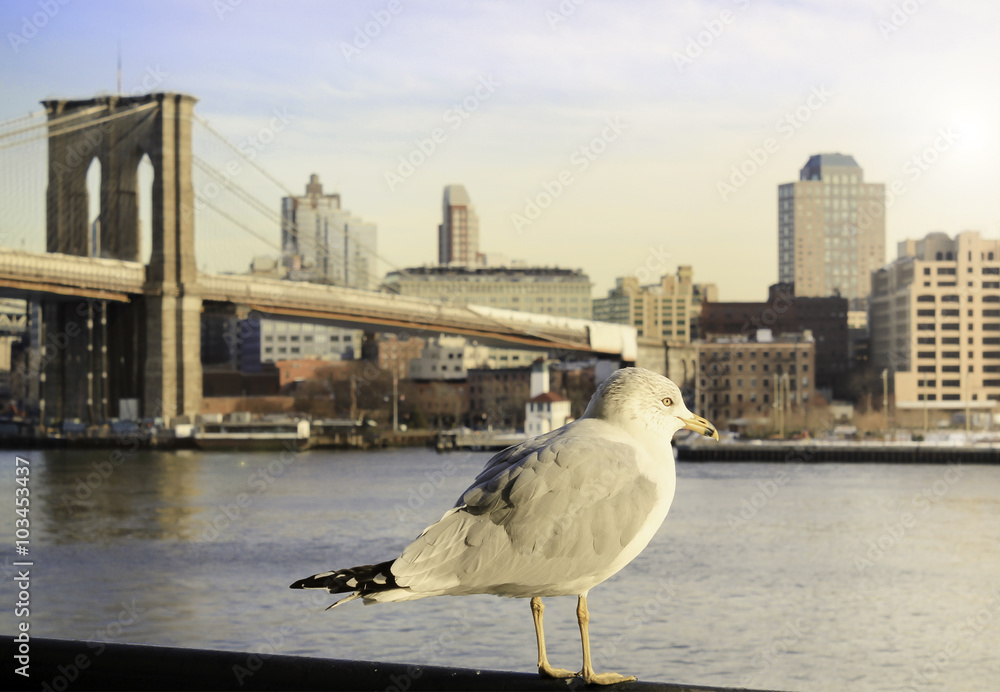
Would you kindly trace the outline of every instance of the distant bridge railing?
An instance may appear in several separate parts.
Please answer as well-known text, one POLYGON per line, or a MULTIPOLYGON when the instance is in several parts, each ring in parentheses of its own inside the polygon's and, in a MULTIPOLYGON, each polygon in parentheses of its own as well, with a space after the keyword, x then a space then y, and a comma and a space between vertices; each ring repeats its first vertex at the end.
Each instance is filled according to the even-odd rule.
POLYGON ((129 294, 141 294, 146 276, 145 266, 140 263, 109 259, 84 257, 55 253, 39 253, 0 249, 0 287, 24 291, 97 298, 127 302, 129 294))
MULTIPOLYGON (((298 319, 328 321, 361 327, 374 326, 411 333, 453 333, 495 344, 519 344, 530 348, 573 351, 614 356, 632 362, 636 357, 636 335, 632 327, 550 315, 545 315, 367 291, 336 286, 239 275, 199 274, 197 285, 187 287, 204 300, 232 303, 269 315, 298 319)), ((146 268, 142 263, 50 253, 39 253, 0 249, 0 292, 18 296, 29 294, 52 294, 128 302, 131 296, 146 292, 146 268)))
POLYGON ((464 335, 490 342, 517 343, 536 348, 558 349, 615 355, 627 360, 635 359, 635 331, 630 327, 597 323, 585 320, 468 305, 326 285, 235 275, 199 274, 199 284, 203 299, 240 304, 265 314, 334 321, 344 324, 375 325, 407 331, 445 332, 464 335))

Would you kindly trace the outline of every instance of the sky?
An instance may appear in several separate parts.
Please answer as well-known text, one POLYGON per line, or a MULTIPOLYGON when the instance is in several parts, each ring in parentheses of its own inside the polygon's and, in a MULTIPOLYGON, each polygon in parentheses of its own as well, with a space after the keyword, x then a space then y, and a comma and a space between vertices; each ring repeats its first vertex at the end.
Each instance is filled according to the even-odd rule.
MULTIPOLYGON (((572 0, 531 2, 178 0, 169 2, 59 0, 0 2, 0 122, 36 111, 45 98, 84 98, 115 91, 117 51, 121 45, 123 91, 177 91, 197 96, 196 112, 232 143, 252 146, 256 163, 298 195, 314 172, 353 214, 377 225, 381 271, 436 262, 443 187, 464 184, 480 218, 480 250, 533 264, 581 269, 591 277, 594 297, 605 296, 617 277, 635 275, 647 284, 680 265, 693 265, 695 281, 717 283, 721 300, 758 301, 777 278, 777 185, 794 180, 810 155, 835 151, 855 156, 867 181, 897 185, 887 209, 886 257, 894 260, 898 240, 976 229, 988 237, 1000 237, 1000 5, 993 0, 745 0, 646 2, 572 0)), ((252 257, 272 250, 250 237, 198 234, 198 265, 208 271, 245 271, 252 257)), ((275 188, 265 202, 277 211, 281 192, 275 188)))

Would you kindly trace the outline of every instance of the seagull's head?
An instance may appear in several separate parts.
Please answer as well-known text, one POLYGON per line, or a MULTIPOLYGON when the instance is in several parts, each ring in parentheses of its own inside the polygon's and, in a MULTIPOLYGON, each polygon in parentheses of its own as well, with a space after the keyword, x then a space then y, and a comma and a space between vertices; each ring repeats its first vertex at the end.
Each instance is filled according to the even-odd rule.
POLYGON ((635 430, 649 430, 672 437, 679 430, 688 429, 718 440, 719 436, 715 426, 704 418, 694 414, 686 407, 680 390, 674 382, 659 374, 642 368, 630 367, 616 371, 600 385, 591 400, 584 415, 586 417, 599 418, 635 430))

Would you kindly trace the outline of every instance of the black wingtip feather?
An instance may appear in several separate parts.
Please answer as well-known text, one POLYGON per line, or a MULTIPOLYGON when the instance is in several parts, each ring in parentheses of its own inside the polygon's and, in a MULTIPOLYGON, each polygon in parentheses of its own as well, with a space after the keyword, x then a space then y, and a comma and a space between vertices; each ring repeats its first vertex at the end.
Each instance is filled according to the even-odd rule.
POLYGON ((374 565, 364 565, 342 570, 336 570, 319 573, 296 581, 289 586, 293 589, 325 589, 332 593, 356 592, 363 596, 369 593, 399 588, 391 571, 391 566, 394 561, 388 561, 374 565))

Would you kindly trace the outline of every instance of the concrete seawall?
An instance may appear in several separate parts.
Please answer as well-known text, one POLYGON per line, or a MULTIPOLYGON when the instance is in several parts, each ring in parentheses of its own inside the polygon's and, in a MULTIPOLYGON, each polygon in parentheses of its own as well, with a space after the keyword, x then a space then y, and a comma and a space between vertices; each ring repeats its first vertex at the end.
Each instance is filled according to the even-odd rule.
POLYGON ((833 444, 798 443, 764 443, 760 444, 746 443, 677 445, 676 458, 681 461, 698 462, 722 461, 737 462, 778 462, 901 463, 924 464, 959 463, 968 464, 1000 464, 1000 446, 946 446, 921 443, 892 443, 883 445, 863 443, 833 444))
MULTIPOLYGON (((6 690, 42 690, 57 692, 91 690, 367 690, 382 692, 416 692, 424 690, 543 690, 590 689, 580 681, 546 680, 535 674, 279 655, 260 655, 248 653, 40 638, 30 638, 29 679, 16 674, 15 643, 11 635, 0 637, 5 668, 6 690)), ((623 692, 734 692, 734 688, 723 688, 638 681, 605 688, 623 692)))

